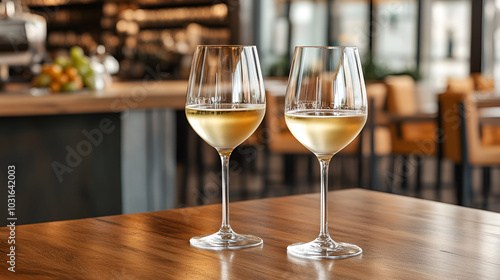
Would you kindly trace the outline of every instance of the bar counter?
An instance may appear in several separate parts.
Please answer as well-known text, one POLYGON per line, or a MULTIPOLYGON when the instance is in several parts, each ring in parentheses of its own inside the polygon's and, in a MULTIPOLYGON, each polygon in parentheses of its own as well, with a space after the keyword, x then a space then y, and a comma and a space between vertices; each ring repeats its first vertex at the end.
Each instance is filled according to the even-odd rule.
POLYGON ((30 89, 28 84, 8 84, 5 89, 0 92, 0 117, 11 116, 54 115, 67 114, 104 113, 117 112, 136 109, 169 108, 179 109, 184 108, 187 85, 187 81, 162 81, 148 80, 146 81, 124 82, 116 82, 104 89, 99 91, 84 90, 72 93, 63 93, 51 94, 47 90, 30 89))
POLYGON ((290 243, 313 240, 319 232, 319 194, 308 194, 231 203, 231 225, 236 232, 257 235, 265 241, 260 247, 229 251, 208 251, 190 247, 189 237, 215 232, 220 224, 221 204, 171 210, 17 226, 15 230, 15 273, 8 271, 7 255, 9 251, 7 242, 10 230, 7 226, 0 229, 1 261, 0 278, 19 279, 331 279, 497 279, 500 274, 500 214, 403 196, 359 189, 333 191, 329 193, 329 228, 333 239, 357 244, 364 250, 361 256, 338 260, 308 260, 287 256, 286 248, 290 243))
MULTIPOLYGON (((83 218, 175 208, 177 193, 175 168, 176 164, 177 110, 184 109, 187 81, 159 81, 150 76, 140 81, 115 82, 101 91, 82 90, 77 92, 51 94, 48 89, 30 89, 29 84, 7 84, 0 92, 0 145, 4 148, 0 162, 0 166, 15 165, 25 173, 18 183, 26 187, 19 189, 23 196, 39 198, 17 215, 24 218, 22 224, 83 218), (55 201, 64 192, 65 203, 51 203, 47 206, 45 201, 55 201), (103 131, 106 126, 113 129, 103 131)), ((0 218, 5 217, 6 213, 0 213, 0 218)), ((0 174, 1 180, 6 174, 0 174)))

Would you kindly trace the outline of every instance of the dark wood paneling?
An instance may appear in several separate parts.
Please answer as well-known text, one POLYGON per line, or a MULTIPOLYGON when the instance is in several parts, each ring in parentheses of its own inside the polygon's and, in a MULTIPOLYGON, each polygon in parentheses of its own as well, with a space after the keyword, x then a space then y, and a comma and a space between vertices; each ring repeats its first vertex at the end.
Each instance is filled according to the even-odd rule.
MULTIPOLYGON (((0 117, 0 184, 7 185, 7 165, 16 165, 16 190, 17 204, 16 215, 19 224, 91 217, 121 213, 121 126, 119 113, 101 114, 16 117, 0 117)), ((0 219, 5 220, 7 205, 7 198, 0 200, 0 219)))

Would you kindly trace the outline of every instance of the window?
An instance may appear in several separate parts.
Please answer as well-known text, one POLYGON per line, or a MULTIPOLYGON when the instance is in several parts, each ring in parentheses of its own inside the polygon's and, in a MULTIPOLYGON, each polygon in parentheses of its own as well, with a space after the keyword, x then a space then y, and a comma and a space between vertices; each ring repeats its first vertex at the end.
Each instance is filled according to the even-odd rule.
POLYGON ((500 80, 500 0, 485 0, 484 17, 484 28, 483 39, 484 37, 483 48, 484 53, 483 57, 484 61, 483 73, 488 76, 492 76, 495 80, 495 84, 499 84, 500 80))
POLYGON ((470 0, 432 0, 427 8, 428 13, 424 13, 423 21, 429 22, 423 30, 423 60, 422 62, 424 78, 429 82, 431 86, 439 90, 443 90, 446 86, 448 77, 468 77, 470 66, 469 62, 470 54, 471 5, 470 0))
POLYGON ((355 1, 341 0, 334 2, 333 10, 331 12, 333 20, 332 21, 332 30, 334 41, 329 43, 332 45, 355 46, 359 48, 359 52, 362 57, 369 53, 369 5, 368 1, 355 1))
POLYGON ((417 1, 413 0, 408 0, 404 1, 376 1, 374 8, 374 16, 373 53, 375 61, 383 66, 390 73, 397 73, 401 72, 414 71, 417 66, 416 60, 417 48, 417 36, 418 10, 417 1))

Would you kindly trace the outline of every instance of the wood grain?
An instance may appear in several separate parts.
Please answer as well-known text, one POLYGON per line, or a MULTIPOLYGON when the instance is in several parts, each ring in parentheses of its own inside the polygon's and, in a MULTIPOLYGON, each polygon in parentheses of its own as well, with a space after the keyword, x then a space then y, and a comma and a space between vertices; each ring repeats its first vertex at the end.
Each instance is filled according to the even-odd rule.
POLYGON ((183 109, 185 104, 185 99, 187 87, 187 81, 139 81, 135 82, 116 82, 102 91, 86 91, 66 94, 62 93, 58 94, 50 94, 38 96, 31 95, 28 85, 20 84, 11 85, 0 93, 0 116, 23 116, 92 113, 117 112, 138 109, 161 108, 170 108, 183 109))
POLYGON ((500 214, 418 199, 358 189, 329 192, 330 233, 335 240, 352 242, 365 250, 361 256, 340 260, 313 261, 287 257, 286 246, 294 242, 309 241, 316 237, 319 230, 319 194, 311 194, 231 203, 231 223, 236 232, 259 235, 265 241, 261 247, 231 251, 207 251, 190 247, 189 238, 196 235, 215 232, 220 224, 220 205, 213 205, 164 211, 19 226, 16 230, 16 273, 8 272, 6 262, 8 228, 0 228, 1 259, 0 278, 19 279, 328 279, 332 278, 347 279, 498 279, 500 272, 500 214))

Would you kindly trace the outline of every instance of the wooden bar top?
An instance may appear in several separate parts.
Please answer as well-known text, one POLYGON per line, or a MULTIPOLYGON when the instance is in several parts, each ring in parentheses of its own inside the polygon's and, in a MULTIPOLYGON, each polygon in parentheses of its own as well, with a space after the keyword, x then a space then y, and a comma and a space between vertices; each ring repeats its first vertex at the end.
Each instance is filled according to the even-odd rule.
POLYGON ((334 191, 329 193, 329 228, 333 239, 357 244, 364 250, 361 256, 338 260, 308 260, 287 256, 286 248, 290 243, 313 240, 319 232, 319 193, 230 203, 231 223, 235 232, 258 235, 265 243, 260 247, 229 251, 209 251, 190 247, 189 237, 216 232, 220 224, 221 204, 172 210, 17 226, 15 230, 16 254, 15 273, 7 270, 8 239, 10 228, 0 228, 1 260, 0 279, 331 279, 497 279, 500 275, 500 214, 403 196, 359 189, 334 191))
POLYGON ((147 81, 121 82, 116 82, 101 91, 84 90, 80 92, 51 94, 46 91, 41 94, 39 90, 35 89, 30 89, 28 84, 16 84, 8 85, 0 94, 0 117, 11 116, 56 115, 63 114, 101 113, 114 112, 119 112, 127 110, 158 108, 170 108, 183 109, 185 104, 185 99, 188 81, 163 81, 149 80, 147 81))

